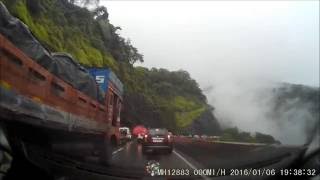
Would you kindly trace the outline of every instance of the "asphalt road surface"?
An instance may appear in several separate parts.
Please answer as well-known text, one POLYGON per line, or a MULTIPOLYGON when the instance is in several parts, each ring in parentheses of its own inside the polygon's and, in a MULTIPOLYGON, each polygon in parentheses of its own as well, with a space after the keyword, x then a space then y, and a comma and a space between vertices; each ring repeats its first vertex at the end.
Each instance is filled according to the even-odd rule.
POLYGON ((278 146, 252 145, 229 144, 213 142, 209 142, 201 140, 195 140, 188 138, 175 138, 174 149, 172 153, 158 152, 143 154, 141 145, 135 141, 128 142, 124 145, 113 150, 112 161, 110 166, 88 166, 85 164, 79 164, 75 166, 60 165, 59 162, 54 162, 50 168, 55 176, 54 179, 62 180, 85 179, 99 180, 106 179, 118 179, 114 176, 125 178, 146 179, 155 179, 155 176, 152 177, 147 171, 147 167, 148 163, 158 164, 160 169, 165 170, 161 173, 167 173, 167 176, 156 176, 159 179, 209 179, 213 177, 222 176, 228 174, 231 168, 237 169, 244 168, 262 168, 269 167, 273 164, 280 162, 285 158, 302 150, 298 147, 278 146), (206 169, 211 169, 211 172, 203 171, 206 169), (181 176, 184 174, 188 176, 181 176))
MULTIPOLYGON (((293 147, 256 145, 244 145, 209 142, 201 140, 195 140, 188 138, 175 138, 175 142, 174 151, 170 154, 163 152, 156 152, 147 154, 143 154, 141 145, 135 141, 129 142, 124 146, 115 150, 113 153, 112 162, 112 166, 121 169, 128 169, 132 170, 139 175, 148 175, 146 172, 146 167, 149 162, 158 162, 160 166, 160 169, 168 170, 166 174, 171 173, 170 177, 179 179, 179 177, 186 179, 179 176, 172 176, 172 175, 180 170, 180 174, 186 173, 188 169, 188 175, 196 175, 192 178, 205 179, 214 176, 212 172, 210 177, 206 172, 201 171, 201 169, 221 170, 220 175, 224 175, 224 171, 232 168, 236 169, 245 168, 262 168, 278 162, 294 153, 299 152, 300 148, 292 146, 293 147)), ((219 175, 216 171, 214 175, 219 175)))

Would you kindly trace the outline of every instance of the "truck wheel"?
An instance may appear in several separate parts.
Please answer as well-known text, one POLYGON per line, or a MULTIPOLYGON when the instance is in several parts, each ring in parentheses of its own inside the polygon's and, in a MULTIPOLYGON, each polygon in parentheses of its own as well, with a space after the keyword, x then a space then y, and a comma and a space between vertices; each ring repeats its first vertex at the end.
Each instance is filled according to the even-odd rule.
POLYGON ((116 137, 114 136, 112 136, 110 141, 111 143, 111 147, 114 148, 118 147, 118 145, 119 145, 116 137))
POLYGON ((111 142, 109 141, 111 140, 106 139, 103 144, 103 147, 101 148, 100 159, 100 163, 104 165, 110 165, 110 164, 112 157, 112 153, 113 147, 111 146, 113 146, 111 142))

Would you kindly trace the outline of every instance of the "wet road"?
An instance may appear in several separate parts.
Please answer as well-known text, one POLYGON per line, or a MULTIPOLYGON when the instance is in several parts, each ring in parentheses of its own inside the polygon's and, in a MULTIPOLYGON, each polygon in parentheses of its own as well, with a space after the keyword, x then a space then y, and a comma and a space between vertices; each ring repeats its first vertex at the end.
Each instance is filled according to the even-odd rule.
MULTIPOLYGON (((273 163, 280 162, 282 158, 288 157, 291 153, 295 153, 299 151, 299 148, 295 147, 272 146, 250 145, 229 144, 198 141, 187 139, 181 139, 177 138, 175 144, 174 150, 171 154, 159 153, 143 154, 141 144, 134 141, 128 143, 124 146, 115 150, 114 149, 112 160, 112 167, 129 170, 128 169, 134 170, 135 173, 146 176, 146 164, 151 161, 159 163, 161 169, 171 169, 171 173, 175 169, 189 170, 189 175, 194 175, 194 169, 219 169, 223 168, 227 169, 234 168, 259 168, 267 166, 273 163)), ((208 176, 201 174, 197 174, 196 178, 203 179, 208 179, 208 176)), ((175 178, 179 178, 178 176, 174 176, 175 178)), ((170 178, 174 178, 171 175, 170 178)))
POLYGON ((126 167, 130 166, 132 168, 144 170, 145 166, 146 165, 148 161, 152 161, 152 160, 156 161, 160 163, 161 167, 166 168, 192 168, 180 157, 176 149, 173 153, 169 154, 164 152, 157 152, 145 154, 142 153, 142 148, 141 144, 137 143, 138 142, 133 141, 118 149, 113 152, 112 163, 112 165, 114 165, 118 167, 120 166, 126 167))
POLYGON ((146 154, 142 153, 142 145, 136 142, 137 141, 133 141, 126 144, 126 145, 113 151, 112 162, 111 166, 116 167, 122 169, 128 169, 135 170, 136 173, 143 176, 148 175, 146 171, 146 167, 149 162, 156 162, 160 164, 159 168, 164 169, 182 169, 191 171, 192 169, 197 168, 193 163, 188 160, 176 149, 171 153, 161 152, 162 151, 148 153, 146 154))
MULTIPOLYGON (((275 164, 279 167, 285 167, 292 159, 292 155, 297 154, 301 149, 297 147, 281 146, 249 145, 223 143, 219 142, 211 142, 200 140, 196 140, 188 138, 175 138, 174 149, 171 154, 161 152, 142 154, 142 145, 134 141, 129 142, 113 150, 112 160, 110 166, 105 166, 82 163, 62 163, 52 158, 45 169, 50 169, 50 174, 54 174, 54 179, 61 180, 92 180, 121 179, 125 178, 136 179, 156 179, 146 172, 146 167, 149 162, 158 163, 160 169, 168 170, 166 176, 157 176, 157 179, 209 179, 213 177, 228 175, 228 169, 233 168, 275 168, 275 164), (226 174, 217 173, 209 175, 198 173, 200 169, 222 170, 227 170, 226 174), (180 174, 184 173, 189 176, 171 176, 180 169, 180 174)), ((36 153, 34 158, 40 157, 36 153)))

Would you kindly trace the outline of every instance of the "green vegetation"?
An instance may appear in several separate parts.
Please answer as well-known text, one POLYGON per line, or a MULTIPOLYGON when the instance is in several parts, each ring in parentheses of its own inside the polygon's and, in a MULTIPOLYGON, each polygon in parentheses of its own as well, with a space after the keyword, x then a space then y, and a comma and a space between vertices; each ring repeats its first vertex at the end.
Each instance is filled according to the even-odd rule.
MULTIPOLYGON (((154 68, 150 70, 142 67, 135 67, 133 71, 131 79, 135 84, 132 86, 128 86, 126 100, 124 106, 125 108, 123 113, 124 117, 139 119, 140 122, 148 126, 164 126, 176 132, 189 127, 195 120, 199 119, 202 114, 210 109, 206 102, 206 99, 195 81, 191 79, 188 73, 184 71, 175 71, 171 72, 164 69, 156 69, 154 68), (136 79, 132 79, 133 76, 136 79)), ((123 120, 130 124, 130 119, 125 119, 123 120)))
MULTIPOLYGON (((143 62, 143 55, 132 45, 131 41, 123 38, 117 32, 122 29, 109 23, 107 8, 103 7, 98 7, 91 11, 75 5, 73 0, 0 0, 3 1, 11 13, 23 21, 29 27, 32 32, 45 47, 53 52, 58 51, 67 52, 76 58, 82 65, 90 67, 107 67, 112 69, 119 77, 125 86, 124 103, 122 114, 122 125, 131 126, 138 124, 143 124, 147 126, 166 127, 175 132, 184 130, 191 126, 194 121, 201 119, 207 122, 214 121, 215 129, 220 128, 214 116, 209 114, 213 108, 209 106, 196 81, 191 78, 188 72, 182 70, 171 72, 165 69, 148 69, 141 67, 133 67, 134 62, 143 62)), ((92 2, 89 0, 85 0, 80 3, 92 2)))
POLYGON ((92 12, 74 5, 66 0, 47 0, 43 1, 37 0, 15 0, 17 1, 4 0, 4 2, 9 9, 11 13, 23 21, 29 27, 32 32, 40 41, 44 45, 51 51, 63 51, 69 53, 78 59, 80 63, 86 66, 104 67, 105 66, 109 67, 115 71, 117 71, 117 61, 127 61, 131 63, 138 61, 143 61, 142 55, 138 53, 136 48, 131 45, 130 41, 126 41, 115 32, 119 29, 113 26, 109 23, 108 16, 106 9, 101 7, 92 12))
POLYGON ((257 132, 256 131, 255 135, 252 135, 248 132, 241 132, 237 129, 239 128, 233 127, 235 128, 228 128, 224 130, 223 131, 222 135, 220 140, 225 141, 245 142, 254 143, 265 143, 270 144, 275 143, 279 144, 280 142, 276 140, 270 135, 265 134, 257 132))

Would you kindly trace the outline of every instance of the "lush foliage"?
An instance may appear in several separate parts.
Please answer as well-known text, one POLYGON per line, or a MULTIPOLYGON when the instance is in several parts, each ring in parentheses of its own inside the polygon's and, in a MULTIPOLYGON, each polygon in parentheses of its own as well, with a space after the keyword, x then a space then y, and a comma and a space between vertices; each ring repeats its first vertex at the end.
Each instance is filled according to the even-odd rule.
POLYGON ((99 7, 92 11, 77 6, 71 3, 67 0, 47 0, 43 1, 35 0, 19 0, 13 1, 5 0, 4 2, 12 13, 26 23, 37 38, 51 51, 64 51, 70 53, 80 61, 83 65, 99 67, 108 66, 117 72, 117 61, 120 61, 133 63, 137 61, 143 61, 143 56, 138 52, 136 48, 132 46, 130 41, 120 37, 117 33, 118 28, 109 23, 107 10, 103 7, 99 7))
MULTIPOLYGON (((123 125, 132 126, 138 124, 143 124, 147 126, 167 127, 172 131, 179 131, 187 128, 196 120, 202 117, 211 121, 216 121, 213 115, 209 116, 202 116, 204 112, 211 112, 212 108, 207 105, 206 98, 202 93, 196 81, 191 78, 188 72, 182 70, 171 72, 165 69, 148 69, 141 67, 134 67, 133 64, 138 61, 143 62, 143 55, 132 45, 131 41, 123 38, 117 32, 122 29, 109 23, 108 14, 106 7, 98 7, 94 10, 90 11, 73 4, 77 1, 69 0, 2 0, 13 15, 19 18, 26 24, 40 41, 44 45, 51 51, 62 51, 67 52, 74 56, 82 64, 86 66, 103 67, 111 68, 119 77, 125 86, 124 103, 122 115, 122 121, 123 125)), ((79 3, 84 4, 97 1, 84 0, 79 3)))
POLYGON ((142 67, 137 67, 132 70, 131 80, 135 83, 133 86, 128 86, 127 93, 127 97, 128 101, 125 102, 124 117, 124 121, 128 123, 133 123, 135 118, 142 122, 148 126, 163 126, 167 127, 173 131, 179 131, 182 129, 186 128, 204 112, 210 109, 206 102, 206 99, 195 81, 191 79, 188 73, 184 71, 175 71, 171 72, 164 69, 156 69, 154 68, 150 70, 142 67))

